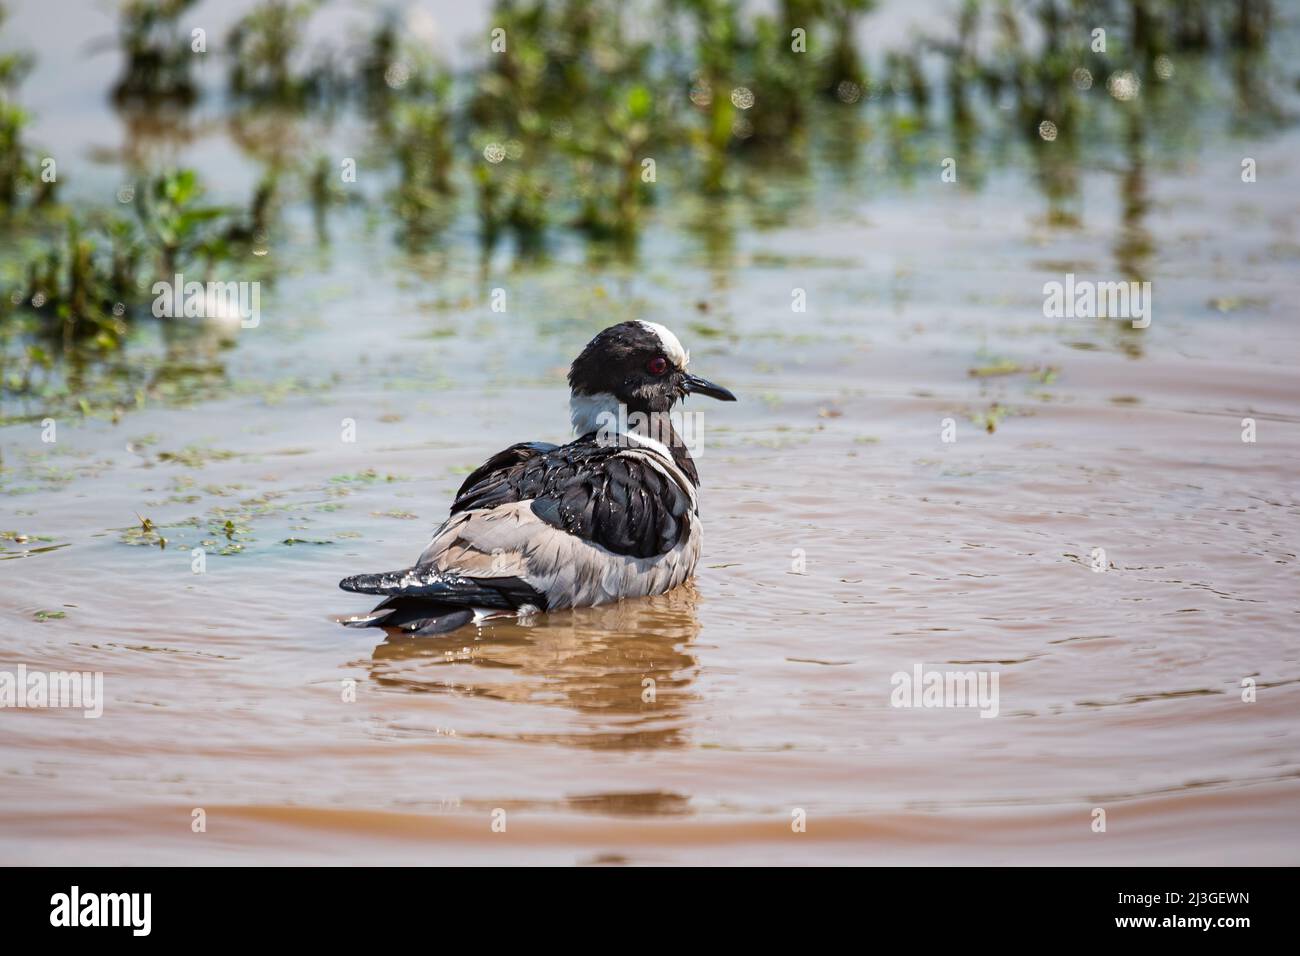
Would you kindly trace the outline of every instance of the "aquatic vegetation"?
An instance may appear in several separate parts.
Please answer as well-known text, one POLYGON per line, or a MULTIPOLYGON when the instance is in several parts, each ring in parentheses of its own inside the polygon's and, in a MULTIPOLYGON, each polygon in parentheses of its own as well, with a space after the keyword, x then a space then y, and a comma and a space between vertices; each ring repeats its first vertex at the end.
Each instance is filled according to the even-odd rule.
MULTIPOLYGON (((96 225, 86 227, 75 219, 68 222, 62 242, 28 263, 25 290, 11 297, 32 310, 41 320, 39 332, 60 342, 66 350, 77 342, 88 340, 94 348, 105 351, 116 348, 127 331, 125 319, 126 301, 133 300, 136 294, 134 271, 135 255, 128 237, 120 230, 105 229, 96 225)), ((28 352, 29 356, 48 366, 45 352, 28 352)))
POLYGON ((615 89, 635 68, 638 50, 622 42, 621 16, 606 3, 558 5, 537 0, 521 4, 499 4, 494 13, 494 25, 503 32, 505 46, 487 54, 485 67, 475 76, 466 112, 474 158, 472 174, 483 243, 490 248, 504 230, 512 232, 521 248, 534 251, 556 212, 574 203, 573 186, 590 191, 601 187, 593 183, 581 184, 580 165, 563 163, 565 158, 583 158, 596 149, 606 106, 615 89), (584 104, 583 111, 570 108, 576 101, 584 104))
MULTIPOLYGON (((1082 224, 1081 180, 1090 169, 1115 169, 1122 218, 1111 251, 1124 274, 1141 279, 1155 255, 1147 180, 1155 151, 1169 146, 1147 127, 1191 125, 1204 105, 1200 86, 1171 81, 1193 73, 1178 57, 1234 53, 1232 115, 1249 128, 1290 121, 1261 64, 1273 7, 1267 0, 1143 0, 1120 12, 1110 0, 1028 0, 1014 5, 964 1, 947 37, 878 50, 859 42, 869 0, 786 0, 757 11, 735 0, 651 0, 649 18, 612 0, 500 0, 489 21, 504 32, 465 70, 453 74, 409 15, 383 15, 342 54, 307 42, 305 29, 319 5, 311 0, 273 0, 256 5, 230 32, 228 132, 263 171, 246 206, 216 205, 193 171, 139 168, 132 211, 62 208, 25 136, 28 119, 12 97, 31 57, 0 56, 0 209, 39 210, 23 220, 21 241, 8 256, 0 305, 1 390, 49 406, 117 416, 150 400, 183 400, 220 385, 225 372, 217 360, 185 361, 195 342, 170 329, 167 359, 141 369, 102 366, 150 314, 150 279, 182 272, 198 281, 238 266, 270 282, 276 273, 268 255, 282 206, 305 203, 323 241, 331 214, 382 195, 399 242, 415 251, 475 223, 485 258, 505 238, 517 257, 544 257, 554 233, 571 229, 589 241, 592 259, 636 256, 636 241, 659 205, 695 236, 703 259, 715 267, 739 261, 737 232, 781 225, 807 208, 816 170, 828 170, 848 187, 931 177, 945 152, 961 156, 961 189, 977 188, 990 163, 1028 162, 1046 202, 1045 225, 1070 229, 1082 224), (322 127, 350 110, 374 130, 365 166, 382 171, 378 189, 355 188, 318 144, 322 127), (1109 42, 1097 48, 1090 27, 1106 22, 1109 42), (63 372, 69 358, 80 364, 75 384, 63 372)), ((181 25, 194 0, 133 1, 123 5, 118 38, 128 57, 121 89, 184 107, 192 52, 181 25)), ((722 339, 732 334, 726 322, 697 322, 697 335, 722 339)), ((268 402, 299 386, 278 381, 258 388, 268 402)), ((392 388, 434 388, 438 378, 398 379, 392 388)), ((1114 329, 1115 347, 1133 353, 1141 343, 1114 329)))
POLYGON ((1003 358, 978 367, 973 367, 968 370, 969 377, 984 378, 1013 375, 1026 370, 1022 365, 1014 360, 1003 358))
MULTIPOLYGON (((473 92, 467 111, 482 234, 488 246, 504 231, 512 231, 524 248, 533 248, 546 229, 561 222, 596 239, 624 243, 639 231, 642 211, 655 201, 658 164, 692 170, 689 176, 710 194, 737 189, 736 156, 796 149, 819 89, 819 66, 834 58, 808 55, 774 16, 747 17, 735 0, 698 0, 666 3, 662 34, 647 41, 625 27, 629 12, 614 3, 560 4, 536 1, 524 4, 499 4, 492 20, 504 32, 508 45, 487 55, 485 67, 473 76, 473 92), (680 155, 684 139, 699 162, 680 155)), ((849 2, 842 4, 786 4, 785 17, 805 33, 822 27, 829 46, 833 23, 853 19, 868 4, 849 2)), ((841 53, 854 43, 851 32, 834 40, 841 53)), ((842 80, 843 64, 830 68, 842 80)))
MULTIPOLYGON (((76 343, 89 342, 99 351, 115 349, 129 330, 131 319, 150 313, 152 277, 172 277, 176 272, 198 266, 209 272, 215 264, 240 256, 252 246, 265 241, 275 189, 273 180, 259 185, 248 213, 201 204, 202 188, 194 171, 182 170, 150 178, 135 195, 136 222, 115 213, 95 212, 86 222, 71 216, 56 226, 53 239, 26 263, 24 285, 6 296, 6 303, 23 307, 38 320, 34 331, 69 348, 76 343)), ((37 360, 46 353, 28 353, 37 360)))
MULTIPOLYGON (((16 90, 31 66, 31 58, 23 54, 0 55, 0 213, 11 213, 23 205, 32 208, 49 205, 55 197, 57 183, 48 161, 34 155, 24 138, 24 132, 30 123, 30 117, 15 101, 16 90)), ((0 8, 0 23, 3 19, 3 8, 0 8)))
POLYGON ((993 402, 987 409, 970 413, 969 420, 983 428, 988 434, 993 434, 1003 419, 1008 415, 1010 410, 997 402, 993 402))
POLYGON ((856 46, 855 33, 859 17, 874 7, 876 0, 794 0, 804 20, 810 19, 810 14, 821 14, 821 21, 833 36, 830 54, 822 69, 823 75, 822 88, 828 94, 846 102, 845 83, 860 88, 866 86, 867 78, 856 46))
POLYGON ((367 468, 362 471, 354 474, 347 474, 334 476, 329 479, 331 483, 340 485, 361 484, 368 484, 381 481, 392 482, 404 480, 402 476, 397 476, 390 474, 382 475, 373 468, 367 468))
POLYGON ((655 125, 655 101, 650 91, 642 84, 628 86, 620 99, 606 103, 602 129, 590 134, 580 129, 568 142, 568 149, 577 159, 579 211, 572 224, 593 237, 627 239, 637 231, 642 207, 652 204, 653 197, 643 160, 655 125))
POLYGON ((454 191, 451 178, 454 147, 451 136, 452 119, 448 105, 450 80, 443 80, 427 101, 397 103, 388 115, 393 147, 392 152, 400 174, 391 198, 394 210, 405 226, 408 239, 421 240, 440 232, 455 215, 449 200, 454 191))
MULTIPOLYGON (((694 0, 683 4, 694 20, 696 70, 692 73, 689 100, 699 118, 699 123, 692 129, 691 140, 704 165, 702 185, 706 192, 719 193, 727 184, 728 150, 754 136, 753 122, 740 113, 752 108, 756 101, 754 91, 740 83, 741 62, 752 52, 752 39, 744 35, 740 4, 729 0, 694 0)), ((771 33, 770 21, 760 19, 764 32, 771 33)), ((766 102, 759 108, 766 113, 766 102)))
POLYGON ((193 172, 158 178, 145 189, 138 205, 142 229, 137 230, 129 220, 97 214, 89 223, 69 218, 55 243, 27 263, 25 288, 11 297, 41 319, 40 333, 60 339, 65 348, 88 339, 100 350, 116 348, 128 330, 128 314, 141 313, 149 297, 140 273, 146 253, 153 252, 159 274, 171 275, 203 251, 210 260, 219 253, 203 226, 223 215, 223 210, 194 205, 199 192, 193 172))
POLYGON ((423 29, 408 20, 404 22, 391 10, 384 14, 360 53, 354 76, 347 80, 348 84, 361 90, 364 108, 381 119, 391 104, 400 101, 409 102, 443 94, 450 74, 428 46, 431 39, 423 29))
POLYGON ((164 550, 168 542, 152 519, 136 514, 139 524, 126 528, 118 529, 122 543, 136 546, 157 547, 164 550))
MULTIPOLYGON (((332 209, 351 204, 360 204, 361 200, 357 195, 346 190, 339 180, 338 168, 330 157, 321 155, 316 158, 305 178, 306 189, 318 240, 323 243, 328 241, 328 217, 332 209)), ((265 223, 260 229, 261 236, 270 236, 265 223)), ((253 218, 255 224, 258 218, 255 212, 253 218)), ((264 184, 269 184, 272 180, 264 180, 264 184)), ((260 231, 255 229, 255 235, 260 231)))
POLYGON ((190 37, 179 22, 182 15, 194 6, 198 0, 128 0, 120 6, 119 42, 123 55, 123 72, 112 89, 113 100, 120 106, 156 106, 168 100, 186 107, 197 99, 198 90, 191 75, 193 56, 190 37))
POLYGON ((736 188, 733 157, 779 151, 787 155, 805 137, 819 97, 839 106, 857 104, 868 84, 866 70, 856 44, 856 21, 874 6, 873 0, 783 0, 776 15, 757 14, 734 0, 680 0, 672 5, 688 13, 693 46, 688 100, 700 122, 692 131, 692 141, 705 166, 701 186, 711 194, 736 188))
POLYGON ((35 540, 40 541, 49 541, 54 539, 47 536, 31 535, 11 530, 0 531, 0 541, 11 541, 15 543, 22 544, 35 540))
MULTIPOLYGON (((13 560, 22 559, 35 555, 49 553, 70 547, 70 542, 50 543, 55 539, 45 536, 31 536, 19 535, 11 540, 20 545, 27 544, 35 546, 11 548, 4 544, 6 532, 0 532, 0 560, 13 560)), ((6 488, 4 493, 13 494, 15 490, 6 488)))
MULTIPOLYGON (((11 95, 30 70, 33 64, 33 58, 30 54, 20 51, 0 52, 0 91, 11 95)), ((7 15, 5 7, 0 3, 0 26, 2 26, 7 15)))
POLYGON ((157 456, 158 462, 169 462, 176 463, 189 468, 201 468, 210 462, 227 460, 235 457, 236 453, 229 451, 196 444, 191 444, 178 451, 168 451, 160 452, 157 456))
POLYGON ((154 177, 136 196, 135 208, 147 242, 156 252, 157 275, 170 276, 204 253, 211 259, 215 254, 216 232, 211 225, 228 211, 220 207, 204 206, 199 203, 203 190, 196 174, 191 170, 181 170, 154 177))
MULTIPOLYGON (((802 167, 804 144, 829 103, 840 144, 833 161, 848 169, 867 130, 843 125, 841 118, 879 109, 893 175, 907 176, 928 159, 919 144, 939 89, 945 91, 956 138, 975 180, 979 173, 975 97, 983 93, 986 116, 1013 114, 1037 165, 1052 224, 1075 225, 1081 124, 1096 108, 1080 75, 1099 83, 1124 68, 1145 85, 1166 51, 1254 43, 1271 15, 1268 0, 1239 0, 1228 16, 1198 0, 1139 2, 1128 20, 1111 16, 1108 0, 1029 0, 1018 7, 963 4, 955 42, 927 42, 885 52, 871 71, 858 42, 858 24, 875 6, 873 0, 782 0, 773 12, 751 12, 736 0, 663 0, 651 30, 626 28, 632 13, 610 0, 583 3, 536 0, 496 3, 490 22, 502 35, 471 71, 453 78, 408 19, 386 13, 349 59, 305 44, 305 27, 319 4, 308 0, 266 0, 242 18, 230 32, 230 93, 236 101, 261 107, 326 108, 354 101, 372 118, 396 174, 389 198, 407 244, 422 244, 442 234, 458 214, 458 182, 468 182, 485 248, 509 234, 522 254, 541 251, 547 231, 560 226, 626 247, 657 195, 657 163, 682 167, 682 144, 690 148, 689 175, 706 194, 761 194, 755 176, 771 158, 802 167), (1111 53, 1092 49, 1088 25, 1112 23, 1111 53), (935 80, 927 55, 941 53, 947 82, 935 80)), ((329 169, 317 158, 304 175, 320 235, 340 192, 329 187, 329 169)), ((175 16, 170 4, 154 17, 175 16)))
POLYGON ((328 52, 318 50, 311 62, 303 62, 309 55, 303 53, 301 41, 306 32, 306 23, 317 7, 315 0, 266 0, 240 19, 231 29, 226 39, 230 60, 228 83, 231 97, 257 102, 301 106, 324 98, 331 93, 337 71, 328 52))

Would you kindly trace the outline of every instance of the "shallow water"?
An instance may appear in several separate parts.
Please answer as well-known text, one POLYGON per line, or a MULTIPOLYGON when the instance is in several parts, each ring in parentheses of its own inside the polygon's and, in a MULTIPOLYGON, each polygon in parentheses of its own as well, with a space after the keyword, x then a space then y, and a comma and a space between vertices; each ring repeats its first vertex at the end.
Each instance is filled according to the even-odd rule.
POLYGON ((925 180, 884 189, 866 171, 771 183, 789 199, 779 222, 758 229, 744 206, 728 207, 734 231, 697 228, 723 213, 685 201, 657 212, 631 266, 594 257, 562 240, 542 266, 480 260, 468 225, 439 252, 404 257, 362 209, 339 214, 328 247, 315 249, 307 214, 291 211, 285 247, 301 249, 264 304, 261 326, 231 334, 152 325, 134 346, 144 375, 172 353, 206 370, 121 416, 59 419, 56 444, 42 443, 39 418, 1 428, 0 525, 30 538, 0 541, 0 667, 104 672, 104 717, 51 709, 0 712, 0 858, 13 863, 455 862, 652 863, 1298 863, 1297 473, 1299 469, 1300 134, 1291 128, 1241 140, 1210 130, 1179 154, 1081 172, 1078 229, 1052 228, 1023 157, 991 162, 980 190, 925 180), (597 328, 633 316, 669 324, 692 352, 692 368, 736 391, 737 405, 701 403, 705 557, 693 584, 656 598, 462 630, 443 640, 396 639, 334 623, 369 603, 335 588, 345 574, 403 567, 418 554, 467 470, 512 441, 565 438, 565 364, 597 328), (1069 271, 1108 278, 1138 266, 1155 287, 1152 325, 1042 317, 1042 284, 1069 271), (891 707, 892 675, 915 668, 997 673, 999 710, 891 707), (1260 181, 1240 183, 1240 156, 1257 158, 1260 181), (509 312, 490 312, 490 289, 507 288, 509 312), (191 573, 191 547, 206 549, 206 573, 191 573), (791 313, 794 288, 807 290, 808 312, 791 313), (146 516, 168 543, 134 533, 146 516), (194 809, 206 811, 206 833, 191 832, 194 809), (1255 419, 1256 442, 1242 442, 1243 418, 1255 419), (1134 233, 1151 246, 1135 265, 1134 233))

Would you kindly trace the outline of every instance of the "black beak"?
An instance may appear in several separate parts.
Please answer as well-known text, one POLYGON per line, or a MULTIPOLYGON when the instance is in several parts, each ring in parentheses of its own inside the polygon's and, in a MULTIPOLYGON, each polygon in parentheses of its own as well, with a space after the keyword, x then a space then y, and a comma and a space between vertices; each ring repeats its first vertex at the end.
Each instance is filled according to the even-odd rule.
POLYGON ((683 384, 684 391, 688 394, 700 394, 724 401, 737 401, 736 396, 726 388, 694 375, 688 374, 683 384))

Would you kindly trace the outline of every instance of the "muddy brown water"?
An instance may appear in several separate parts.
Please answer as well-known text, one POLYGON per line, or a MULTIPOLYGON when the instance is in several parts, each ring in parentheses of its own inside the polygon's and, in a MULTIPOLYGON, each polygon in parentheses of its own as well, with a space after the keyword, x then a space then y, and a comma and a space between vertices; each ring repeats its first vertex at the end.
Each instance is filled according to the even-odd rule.
MULTIPOLYGON (((1299 410, 1300 135, 1288 130, 1248 142, 1206 139, 1185 160, 1141 173, 1147 205, 1136 222, 1113 170, 1084 171, 1079 228, 1052 228, 1024 167, 995 171, 979 191, 928 181, 893 190, 828 180, 782 224, 759 230, 740 215, 725 243, 700 238, 691 206, 659 212, 632 266, 593 260, 565 243, 543 268, 480 263, 470 234, 437 254, 403 257, 360 213, 337 221, 330 246, 297 259, 264 304, 260 327, 236 332, 149 326, 139 353, 221 366, 223 385, 188 402, 149 402, 120 419, 63 417, 50 444, 37 420, 4 427, 0 527, 19 534, 0 542, 0 669, 102 671, 103 717, 56 709, 0 710, 0 858, 9 863, 611 863, 1297 863, 1298 857, 1299 410), (656 598, 462 630, 442 640, 405 640, 336 624, 369 604, 335 588, 345 574, 403 567, 420 551, 466 470, 512 441, 566 437, 565 363, 598 327, 633 316, 669 324, 692 352, 692 367, 740 395, 737 405, 701 403, 704 557, 694 583, 656 598), (1138 228, 1151 240, 1152 325, 1042 316, 1042 285, 1068 271, 1119 279, 1124 238, 1138 228), (895 674, 917 668, 998 675, 997 717, 968 707, 892 707, 895 674), (1243 185, 1238 166, 1246 148, 1268 174, 1243 185), (505 287, 510 310, 493 314, 488 294, 505 287), (808 311, 791 312, 792 289, 806 290, 808 311), (168 542, 135 534, 145 516, 168 542)), ((291 242, 312 245, 303 215, 290 222, 291 242)))

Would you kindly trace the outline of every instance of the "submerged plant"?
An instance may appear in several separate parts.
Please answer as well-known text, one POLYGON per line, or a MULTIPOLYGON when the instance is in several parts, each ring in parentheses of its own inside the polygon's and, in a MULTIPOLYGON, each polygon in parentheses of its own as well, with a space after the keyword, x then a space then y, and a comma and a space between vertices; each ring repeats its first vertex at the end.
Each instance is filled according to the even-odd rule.
POLYGON ((136 209, 147 243, 155 251, 158 274, 169 277, 202 254, 213 255, 220 238, 212 223, 229 212, 224 208, 199 204, 203 191, 195 171, 186 169, 160 175, 147 182, 136 198, 136 209))
MULTIPOLYGON (((33 64, 32 55, 19 51, 0 53, 0 92, 6 95, 12 95, 18 86, 29 72, 33 64)), ((7 14, 4 7, 0 4, 0 26, 2 26, 7 14)))
POLYGON ((850 106, 857 104, 867 83, 855 37, 856 20, 873 6, 872 0, 783 0, 776 17, 754 13, 738 0, 675 0, 671 5, 687 13, 693 42, 692 65, 687 98, 699 121, 690 134, 704 170, 701 186, 709 193, 729 192, 735 181, 734 157, 767 152, 788 153, 804 135, 807 122, 819 95, 850 106))
POLYGON ((4 99, 0 99, 0 210, 12 211, 25 202, 30 205, 39 205, 49 202, 54 195, 55 181, 43 175, 41 163, 30 155, 23 138, 23 132, 29 121, 26 113, 20 108, 4 99))
POLYGON ((490 56, 486 67, 476 75, 467 113, 483 239, 490 245, 503 230, 512 232, 522 248, 537 249, 545 230, 559 220, 599 237, 623 237, 636 232, 640 210, 649 200, 654 174, 646 164, 651 146, 663 143, 674 122, 669 108, 671 85, 652 70, 652 46, 646 39, 632 40, 624 31, 625 10, 611 2, 550 4, 536 0, 525 4, 500 3, 493 16, 511 43, 490 56))
POLYGON ((227 45, 230 51, 229 88, 233 97, 257 102, 301 106, 321 98, 331 89, 334 73, 327 54, 319 54, 311 65, 302 65, 301 39, 305 35, 307 22, 317 7, 315 0, 265 0, 236 23, 227 36, 227 45))
POLYGON ((449 201, 454 191, 451 177, 454 151, 452 135, 452 115, 449 103, 451 81, 445 77, 430 98, 396 104, 388 117, 393 144, 392 153, 397 165, 399 178, 392 195, 393 209, 404 224, 408 239, 424 239, 441 230, 452 217, 449 201))
POLYGON ((190 43, 179 22, 180 17, 196 4, 197 0, 128 0, 120 6, 119 39, 124 61, 123 72, 113 88, 113 100, 120 105, 134 104, 155 105, 162 101, 172 101, 187 105, 197 98, 197 90, 190 73, 193 56, 190 43))
POLYGON ((275 191, 274 178, 261 182, 248 213, 201 204, 203 190, 194 171, 180 170, 148 179, 136 198, 137 220, 114 214, 97 214, 84 221, 75 217, 61 224, 51 243, 27 262, 23 285, 7 294, 6 307, 17 306, 33 323, 23 323, 39 336, 62 343, 64 352, 87 345, 101 352, 116 349, 129 331, 132 318, 150 313, 152 280, 160 276, 170 281, 174 274, 199 266, 209 271, 216 262, 231 261, 265 242, 275 191))
POLYGON ((636 83, 621 91, 621 100, 607 105, 601 129, 573 138, 569 149, 579 158, 577 188, 580 210, 573 224, 596 238, 629 239, 638 229, 641 208, 652 201, 651 182, 653 158, 646 163, 646 154, 655 124, 656 114, 653 95, 645 86, 636 83))
POLYGON ((381 119, 388 108, 398 101, 421 101, 428 96, 439 97, 445 95, 449 73, 430 48, 431 34, 418 19, 402 21, 390 10, 372 33, 360 52, 353 87, 361 92, 364 105, 381 119))
POLYGON ((28 264, 26 286, 18 300, 43 320, 39 330, 47 336, 61 340, 65 350, 78 341, 88 340, 99 350, 115 349, 127 331, 125 302, 135 296, 134 277, 123 275, 117 267, 131 253, 119 247, 120 236, 84 226, 74 219, 68 225, 62 242, 28 264))
MULTIPOLYGON (((32 155, 24 139, 24 132, 31 119, 15 102, 16 91, 32 65, 31 57, 21 53, 0 55, 0 211, 12 212, 24 202, 33 207, 47 204, 54 198, 57 180, 53 175, 50 161, 43 161, 32 155)), ((0 23, 5 16, 0 6, 0 23)))

